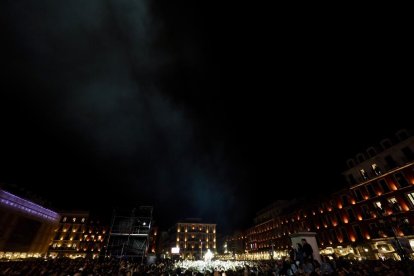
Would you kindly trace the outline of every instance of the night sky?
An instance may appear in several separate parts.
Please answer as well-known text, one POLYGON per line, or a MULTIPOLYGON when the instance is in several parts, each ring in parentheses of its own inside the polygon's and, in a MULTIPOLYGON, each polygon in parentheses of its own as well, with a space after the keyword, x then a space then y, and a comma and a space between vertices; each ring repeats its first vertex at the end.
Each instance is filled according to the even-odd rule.
POLYGON ((110 217, 112 208, 139 205, 153 205, 157 222, 162 226, 170 226, 180 218, 200 217, 209 222, 217 222, 224 233, 250 225, 255 212, 275 200, 326 193, 340 186, 346 159, 402 128, 412 128, 413 101, 408 98, 412 92, 412 42, 403 22, 384 17, 380 20, 361 19, 362 15, 302 16, 294 12, 272 13, 265 6, 203 6, 175 1, 155 4, 151 1, 4 1, 0 4, 2 80, 0 90, 0 182, 17 185, 34 192, 48 201, 54 209, 90 210, 98 215, 110 217))

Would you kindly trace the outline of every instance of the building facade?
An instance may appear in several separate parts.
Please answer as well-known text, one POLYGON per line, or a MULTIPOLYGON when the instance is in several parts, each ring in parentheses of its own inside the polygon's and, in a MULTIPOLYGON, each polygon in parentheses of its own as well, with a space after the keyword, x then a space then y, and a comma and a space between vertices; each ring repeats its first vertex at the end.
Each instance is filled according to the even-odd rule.
POLYGON ((98 221, 90 220, 88 212, 67 212, 65 213, 61 213, 61 218, 59 224, 55 229, 53 241, 50 244, 48 254, 49 257, 67 257, 71 258, 84 257, 90 257, 95 258, 99 256, 105 244, 106 235, 108 230, 106 226, 102 226, 98 221))
POLYGON ((371 259, 388 258, 399 259, 413 256, 414 243, 414 138, 409 132, 401 130, 391 139, 385 139, 377 146, 368 148, 366 152, 357 154, 355 159, 348 159, 349 169, 344 173, 349 186, 315 203, 304 202, 289 208, 272 207, 279 210, 275 211, 268 216, 262 214, 257 217, 256 224, 247 231, 248 254, 243 258, 258 259, 268 259, 286 256, 291 244, 290 235, 298 232, 309 231, 317 233, 317 240, 322 254, 333 254, 345 256, 356 256, 362 259, 371 259))
POLYGON ((243 259, 257 260, 279 258, 287 255, 288 249, 290 245, 290 239, 289 235, 298 232, 303 231, 303 228, 291 225, 287 228, 287 223, 283 221, 278 220, 301 206, 305 203, 297 199, 292 200, 278 200, 269 206, 259 211, 254 219, 255 226, 248 228, 245 236, 246 250, 247 254, 237 256, 238 258, 243 259))
POLYGON ((246 242, 247 238, 245 232, 237 232, 232 235, 225 238, 225 244, 224 253, 226 254, 230 254, 234 256, 237 254, 237 255, 244 254, 248 248, 247 249, 247 244, 246 242))
POLYGON ((216 252, 216 224, 203 223, 199 222, 178 222, 175 227, 175 241, 173 241, 176 248, 179 248, 179 253, 182 258, 189 259, 199 259, 203 258, 204 254, 209 250, 214 253, 216 252))
POLYGON ((0 259, 10 259, 32 257, 40 257, 45 255, 53 235, 53 231, 58 224, 60 218, 59 214, 40 205, 11 193, 0 188, 0 259))

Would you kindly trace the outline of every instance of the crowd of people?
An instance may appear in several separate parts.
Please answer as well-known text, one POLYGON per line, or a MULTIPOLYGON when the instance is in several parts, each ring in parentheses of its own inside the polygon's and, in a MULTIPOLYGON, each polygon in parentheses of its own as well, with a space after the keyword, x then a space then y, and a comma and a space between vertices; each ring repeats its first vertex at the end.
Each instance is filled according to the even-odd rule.
POLYGON ((143 264, 140 262, 112 259, 99 260, 79 259, 73 260, 71 259, 62 258, 48 260, 38 259, 15 261, 0 261, 0 275, 39 275, 64 276, 71 275, 75 276, 92 275, 174 275, 202 275, 223 276, 240 275, 244 276, 257 275, 273 275, 277 276, 288 275, 305 275, 309 276, 320 275, 361 275, 414 276, 414 261, 408 261, 379 260, 373 261, 352 261, 339 258, 331 260, 323 258, 321 264, 315 260, 305 260, 303 264, 296 265, 296 262, 287 258, 284 260, 245 262, 243 266, 238 265, 224 270, 222 266, 215 269, 199 270, 192 268, 180 267, 176 262, 169 260, 164 260, 151 264, 143 264))
POLYGON ((186 275, 197 276, 202 275, 223 276, 240 275, 244 276, 257 275, 291 276, 296 275, 310 276, 329 275, 336 275, 340 276, 349 275, 368 276, 372 275, 403 276, 414 276, 414 261, 410 260, 398 261, 391 260, 353 261, 342 258, 321 256, 320 261, 316 260, 311 246, 307 242, 305 238, 297 244, 296 248, 292 247, 287 258, 280 260, 256 261, 227 261, 213 260, 203 261, 175 260, 165 259, 151 263, 122 259, 85 259, 81 258, 73 260, 64 258, 52 259, 38 259, 0 262, 0 275, 44 275, 59 276, 119 275, 124 276, 143 275, 186 275))

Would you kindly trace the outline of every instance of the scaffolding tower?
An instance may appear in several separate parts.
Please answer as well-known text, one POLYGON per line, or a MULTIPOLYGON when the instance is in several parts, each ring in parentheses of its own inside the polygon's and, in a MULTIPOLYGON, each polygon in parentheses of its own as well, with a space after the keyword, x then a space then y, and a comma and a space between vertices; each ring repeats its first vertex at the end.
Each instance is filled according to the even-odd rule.
POLYGON ((129 212, 114 210, 112 220, 108 242, 105 253, 106 257, 124 258, 133 259, 141 259, 141 263, 146 256, 148 248, 149 238, 152 220, 153 206, 141 206, 129 212))

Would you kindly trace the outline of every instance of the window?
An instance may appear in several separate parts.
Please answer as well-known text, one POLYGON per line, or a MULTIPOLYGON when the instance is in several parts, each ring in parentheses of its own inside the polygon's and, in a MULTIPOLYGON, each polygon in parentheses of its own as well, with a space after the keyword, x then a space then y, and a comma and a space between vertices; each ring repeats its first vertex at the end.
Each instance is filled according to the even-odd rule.
POLYGON ((340 240, 340 238, 342 235, 339 227, 335 229, 336 237, 337 235, 338 240, 340 240))
POLYGON ((349 239, 348 234, 345 228, 343 227, 340 228, 341 230, 344 241, 345 242, 349 242, 349 239))
POLYGON ((398 173, 394 174, 394 176, 395 179, 398 183, 401 188, 404 187, 410 186, 408 182, 402 173, 398 173))
POLYGON ((408 138, 409 136, 408 132, 405 130, 401 130, 395 134, 397 135, 397 136, 400 141, 402 141, 408 138))
POLYGON ((414 154, 412 150, 410 149, 412 148, 406 147, 405 147, 401 149, 402 153, 403 153, 407 160, 407 161, 411 161, 414 160, 414 154))
POLYGON ((333 229, 329 229, 329 234, 331 243, 332 242, 336 242, 334 230, 333 229))
MULTIPOLYGON (((331 214, 330 212, 330 219, 331 223, 336 222, 337 221, 337 217, 333 211, 331 214)), ((413 201, 414 199, 414 194, 413 196, 413 201)), ((413 204, 414 206, 414 203, 413 204)))
POLYGON ((358 202, 363 200, 363 197, 361 191, 359 189, 355 189, 354 191, 356 198, 358 202))
POLYGON ((413 208, 414 206, 414 192, 411 192, 407 194, 407 198, 408 198, 410 203, 412 206, 413 208))
POLYGON ((375 197, 376 195, 375 191, 374 190, 372 185, 370 184, 366 186, 367 189, 370 197, 375 197))
POLYGON ((367 152, 370 157, 376 156, 375 155, 376 153, 374 147, 373 149, 372 147, 368 149, 367 152))
POLYGON ((343 206, 348 206, 349 204, 348 196, 344 195, 343 194, 342 199, 343 206))
POLYGON ((355 165, 355 163, 353 159, 348 159, 347 164, 349 168, 353 168, 355 165))
POLYGON ((388 201, 388 202, 392 204, 397 203, 397 201, 395 197, 391 197, 393 198, 389 198, 388 201))
POLYGON ((393 169, 393 168, 397 167, 397 163, 396 162, 391 155, 387 155, 384 159, 387 164, 387 165, 389 169, 393 169))
POLYGON ((73 218, 73 222, 76 222, 76 218, 73 218))
POLYGON ((373 238, 379 238, 379 230, 377 225, 375 224, 377 223, 371 223, 369 224, 369 228, 370 236, 373 238))
POLYGON ((402 231, 404 234, 405 235, 411 235, 413 232, 413 230, 408 219, 406 218, 401 218, 400 221, 400 227, 399 227, 402 231))
POLYGON ((369 219, 370 217, 370 212, 368 206, 364 205, 362 207, 361 205, 362 214, 362 218, 365 219, 369 219))
POLYGON ((392 145, 391 141, 388 139, 386 139, 382 141, 381 144, 384 149, 390 148, 392 145))
POLYGON ((384 193, 386 193, 390 191, 390 189, 386 181, 384 180, 386 179, 382 179, 378 181, 378 182, 384 193))
POLYGON ((358 154, 357 157, 358 162, 360 163, 364 162, 365 159, 363 154, 358 154))
POLYGON ((360 225, 354 225, 353 228, 355 233, 357 237, 357 240, 362 241, 364 239, 363 236, 361 229, 359 226, 360 225))
POLYGON ((62 221, 65 222, 66 222, 67 218, 68 217, 64 217, 62 221))
POLYGON ((351 174, 349 174, 348 177, 349 183, 352 184, 356 184, 357 183, 353 175, 351 174))
POLYGON ((391 197, 393 198, 388 198, 388 200, 387 200, 389 203, 393 211, 394 212, 399 213, 397 212, 401 212, 402 209, 400 205, 395 197, 391 197))
POLYGON ((375 175, 377 175, 377 176, 382 174, 382 172, 378 165, 375 163, 371 165, 372 170, 375 175))
POLYGON ((81 223, 85 222, 85 218, 82 218, 81 222, 83 222, 81 223))
POLYGON ((382 203, 379 201, 378 201, 374 203, 374 206, 378 209, 383 210, 382 203))
POLYGON ((368 176, 365 170, 364 169, 360 169, 360 173, 363 179, 363 180, 367 180, 368 178, 368 176))
POLYGON ((324 216, 320 216, 319 218, 320 224, 321 229, 324 225, 325 223, 326 225, 326 222, 324 216))
POLYGON ((347 211, 349 218, 350 222, 356 221, 355 220, 355 215, 352 209, 350 207, 347 211))

